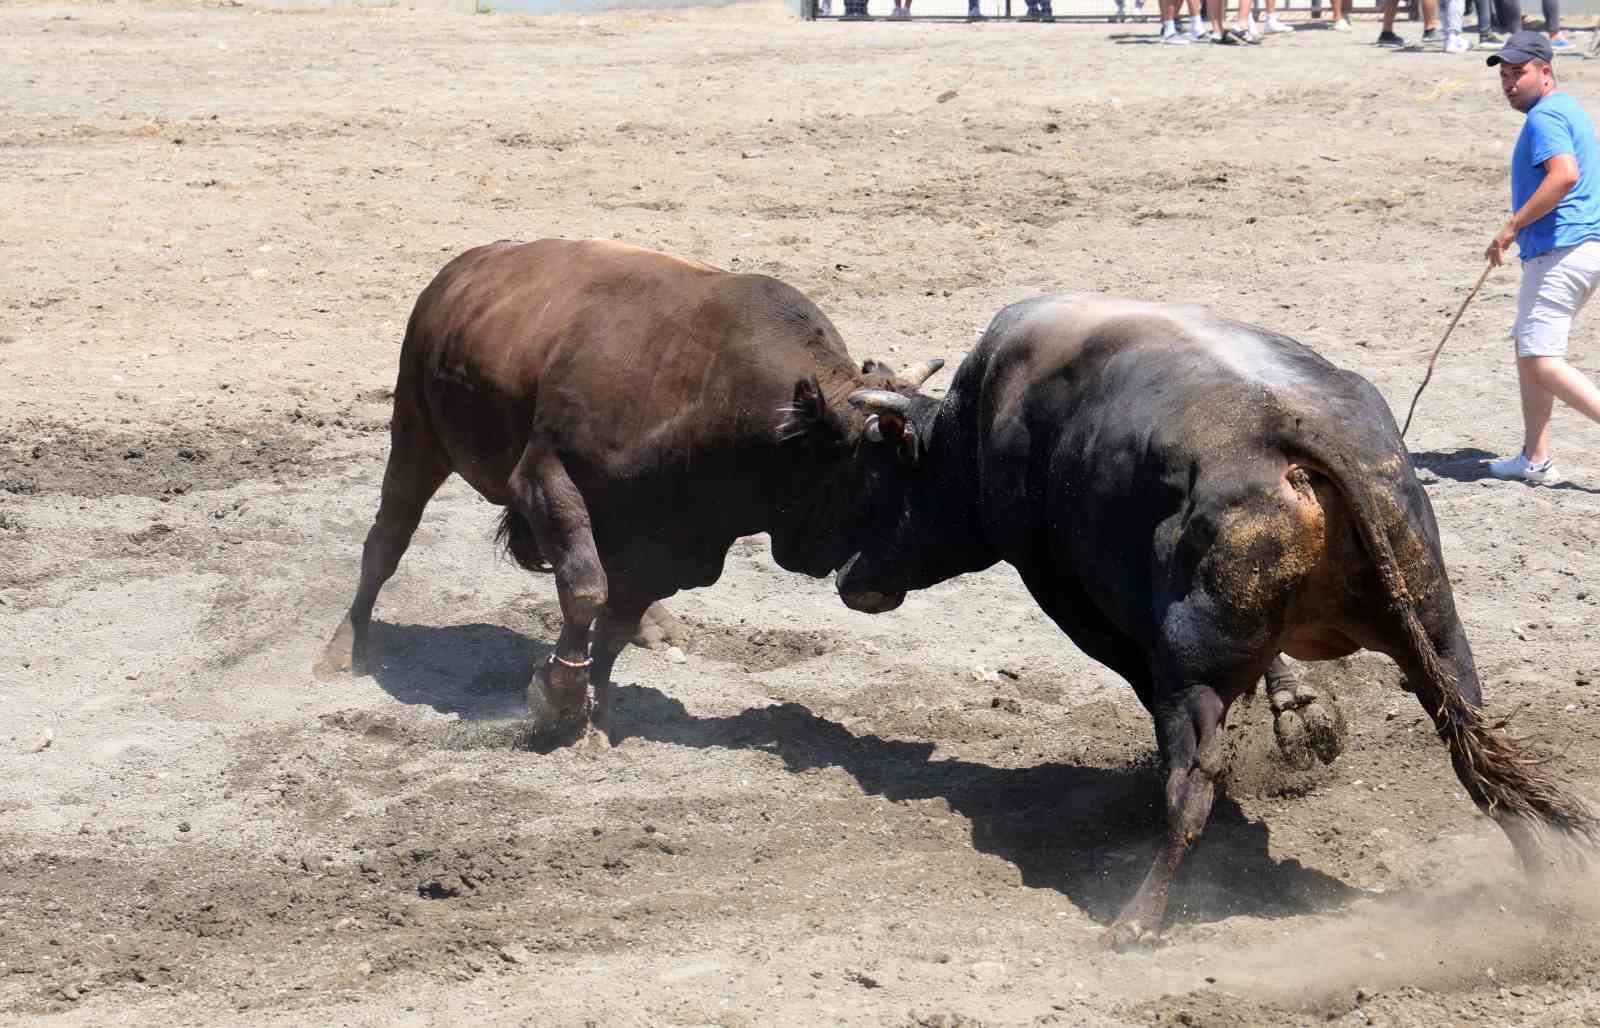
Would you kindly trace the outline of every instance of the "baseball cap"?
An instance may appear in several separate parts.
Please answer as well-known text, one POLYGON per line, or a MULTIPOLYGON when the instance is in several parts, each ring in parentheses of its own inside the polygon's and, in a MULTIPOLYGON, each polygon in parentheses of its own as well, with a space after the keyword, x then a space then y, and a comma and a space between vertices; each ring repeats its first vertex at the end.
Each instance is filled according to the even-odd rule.
POLYGON ((1529 30, 1519 30, 1511 35, 1499 51, 1487 58, 1487 65, 1492 67, 1502 63, 1519 64, 1535 58, 1549 64, 1553 58, 1553 52, 1550 43, 1543 32, 1529 30))

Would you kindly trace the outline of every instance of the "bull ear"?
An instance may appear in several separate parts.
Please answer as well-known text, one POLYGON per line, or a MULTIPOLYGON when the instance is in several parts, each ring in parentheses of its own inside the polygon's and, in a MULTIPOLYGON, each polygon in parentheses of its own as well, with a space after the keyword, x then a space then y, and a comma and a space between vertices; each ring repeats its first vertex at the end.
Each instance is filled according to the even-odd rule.
POLYGON ((813 375, 796 381, 791 404, 781 409, 783 419, 778 426, 777 435, 780 442, 803 439, 829 446, 843 445, 847 437, 847 427, 839 414, 830 408, 817 378, 813 375))
POLYGON ((867 375, 876 373, 888 376, 894 376, 894 369, 889 365, 876 359, 869 358, 862 363, 862 374, 867 375))

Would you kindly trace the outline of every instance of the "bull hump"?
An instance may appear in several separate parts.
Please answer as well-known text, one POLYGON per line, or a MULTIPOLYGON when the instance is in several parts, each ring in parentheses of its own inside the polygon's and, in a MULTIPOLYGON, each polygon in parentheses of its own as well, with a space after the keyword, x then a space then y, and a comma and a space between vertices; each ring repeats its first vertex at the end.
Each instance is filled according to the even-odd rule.
POLYGON ((670 262, 698 271, 722 272, 722 270, 711 265, 690 259, 664 253, 633 244, 607 239, 590 239, 582 241, 587 245, 621 254, 642 257, 646 256, 664 262, 670 262))
POLYGON ((1053 298, 1035 313, 1052 325, 1068 327, 1066 344, 1074 360, 1092 338, 1100 345, 1122 346, 1158 344, 1182 348, 1190 359, 1201 358, 1239 380, 1274 392, 1308 385, 1302 360, 1279 337, 1248 325, 1228 321, 1199 305, 1158 303, 1090 294, 1071 294, 1053 298))

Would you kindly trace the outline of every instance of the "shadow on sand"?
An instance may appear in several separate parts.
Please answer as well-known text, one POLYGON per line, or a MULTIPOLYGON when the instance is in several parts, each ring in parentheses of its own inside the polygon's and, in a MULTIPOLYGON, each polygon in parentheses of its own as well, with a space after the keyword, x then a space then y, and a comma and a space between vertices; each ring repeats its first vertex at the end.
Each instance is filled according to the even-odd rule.
MULTIPOLYGON (((1487 468, 1487 461, 1499 455, 1476 448, 1469 447, 1450 451, 1428 451, 1411 453, 1411 458, 1416 467, 1427 470, 1441 477, 1460 482, 1473 482, 1483 480, 1497 481, 1487 468)), ((1560 482, 1555 485, 1539 487, 1557 490, 1579 492, 1592 495, 1600 495, 1600 489, 1586 487, 1570 482, 1560 482)), ((1526 482, 1506 481, 1506 487, 1529 487, 1526 482)))
MULTIPOLYGON (((792 773, 834 766, 853 776, 864 792, 897 801, 938 798, 970 822, 973 846, 1016 865, 1026 886, 1056 890, 1096 920, 1108 924, 1148 871, 1164 822, 1161 778, 1152 766, 1110 768, 1053 763, 1026 768, 999 768, 969 761, 933 758, 934 744, 855 735, 795 702, 750 709, 729 716, 695 717, 675 699, 646 684, 617 685, 614 696, 616 726, 621 737, 696 748, 757 749, 777 756, 792 773)), ((374 644, 382 648, 375 678, 394 698, 479 722, 476 746, 518 745, 526 736, 515 719, 498 728, 486 722, 522 715, 528 670, 550 647, 503 627, 483 623, 441 628, 373 624, 374 644)), ((1206 922, 1239 915, 1267 918, 1296 916, 1336 906, 1363 894, 1329 875, 1270 855, 1268 826, 1248 818, 1232 799, 1218 799, 1205 834, 1182 866, 1174 892, 1168 923, 1206 922)))

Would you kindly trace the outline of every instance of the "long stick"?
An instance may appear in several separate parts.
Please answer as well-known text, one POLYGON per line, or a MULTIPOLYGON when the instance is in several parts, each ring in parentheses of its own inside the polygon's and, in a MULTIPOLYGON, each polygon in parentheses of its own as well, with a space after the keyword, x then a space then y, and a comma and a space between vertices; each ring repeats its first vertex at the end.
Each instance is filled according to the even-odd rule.
POLYGON ((1425 375, 1412 400, 1401 434, 1402 439, 1408 430, 1419 399, 1431 379, 1437 359, 1451 333, 1462 316, 1465 310, 1486 280, 1494 266, 1491 262, 1484 269, 1452 319, 1443 336, 1430 357, 1425 375))

